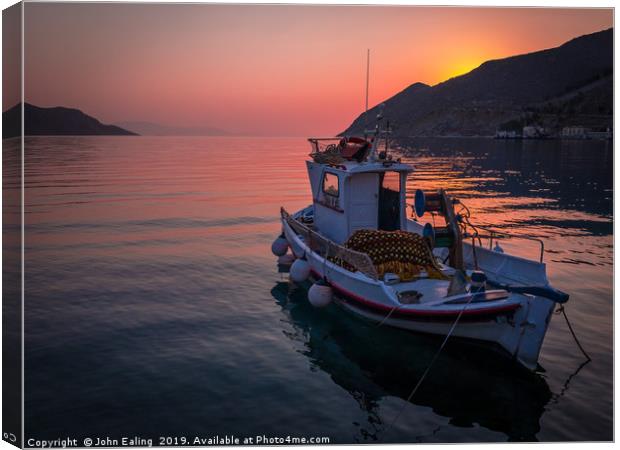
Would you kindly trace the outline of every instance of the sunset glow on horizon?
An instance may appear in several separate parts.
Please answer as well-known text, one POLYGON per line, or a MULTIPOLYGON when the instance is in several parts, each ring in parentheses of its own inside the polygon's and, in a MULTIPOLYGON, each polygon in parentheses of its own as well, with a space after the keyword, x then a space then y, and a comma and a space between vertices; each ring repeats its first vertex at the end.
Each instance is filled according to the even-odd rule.
MULTIPOLYGON (((184 127, 211 126, 237 133, 268 135, 328 135, 342 131, 363 111, 366 68, 366 49, 371 48, 370 107, 392 96, 417 81, 433 85, 470 71, 486 61, 554 47, 576 37, 613 26, 613 9, 505 8, 374 6, 257 5, 25 3, 25 100, 39 106, 64 106, 78 108, 104 122, 143 121, 184 127)), ((9 98, 3 103, 3 110, 17 102, 9 98)))

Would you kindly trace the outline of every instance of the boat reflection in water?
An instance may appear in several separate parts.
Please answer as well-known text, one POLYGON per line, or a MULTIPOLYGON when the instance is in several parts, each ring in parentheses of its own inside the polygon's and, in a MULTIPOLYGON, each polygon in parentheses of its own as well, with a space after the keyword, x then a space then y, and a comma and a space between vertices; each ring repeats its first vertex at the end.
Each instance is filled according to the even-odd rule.
MULTIPOLYGON (((417 334, 384 326, 380 327, 363 319, 339 313, 335 304, 320 310, 314 308, 308 303, 306 286, 287 282, 280 282, 270 291, 295 331, 282 330, 291 340, 299 342, 305 349, 301 351, 310 361, 312 370, 319 369, 329 374, 332 380, 347 391, 367 414, 367 423, 359 425, 358 441, 374 442, 433 441, 433 435, 438 429, 420 429, 420 424, 412 423, 411 416, 403 412, 396 426, 391 426, 398 413, 384 414, 380 411, 380 404, 386 397, 395 397, 406 400, 428 366, 442 341, 441 337, 417 334)), ((508 441, 535 441, 540 428, 539 421, 552 394, 545 380, 538 374, 516 368, 514 363, 487 348, 472 348, 472 343, 450 340, 411 401, 415 405, 430 407, 435 414, 448 418, 452 427, 472 427, 476 425, 505 434, 508 441), (467 345, 467 352, 461 351, 467 345)), ((440 442, 451 442, 443 436, 440 442)), ((453 435, 455 442, 463 442, 453 435)))

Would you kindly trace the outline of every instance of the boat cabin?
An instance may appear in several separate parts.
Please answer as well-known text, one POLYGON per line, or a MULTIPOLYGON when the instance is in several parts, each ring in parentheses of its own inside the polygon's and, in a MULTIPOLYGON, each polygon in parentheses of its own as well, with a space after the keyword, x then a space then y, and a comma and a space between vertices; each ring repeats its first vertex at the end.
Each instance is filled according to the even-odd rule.
POLYGON ((354 159, 341 161, 336 164, 327 162, 317 162, 316 158, 312 161, 307 161, 307 167, 312 193, 314 208, 314 225, 321 233, 334 242, 343 244, 355 230, 367 229, 391 231, 406 229, 406 176, 414 169, 410 166, 395 160, 369 158, 358 161, 354 159))

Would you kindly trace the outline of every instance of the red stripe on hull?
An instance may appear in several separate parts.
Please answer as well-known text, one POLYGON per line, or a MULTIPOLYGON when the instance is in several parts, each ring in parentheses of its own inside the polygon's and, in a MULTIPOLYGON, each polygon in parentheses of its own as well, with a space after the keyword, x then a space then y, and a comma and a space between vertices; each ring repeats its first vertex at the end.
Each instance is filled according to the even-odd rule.
MULTIPOLYGON (((521 306, 517 304, 508 305, 489 308, 463 311, 462 317, 477 319, 486 319, 513 312, 521 306)), ((329 280, 329 283, 337 292, 369 309, 382 312, 389 312, 393 310, 393 307, 372 301, 353 293, 333 282, 329 280)), ((395 310, 392 316, 398 316, 410 318, 434 318, 447 319, 454 318, 459 315, 461 310, 453 311, 416 311, 401 309, 395 310)), ((311 269, 311 271, 316 277, 321 278, 315 270, 311 269)))

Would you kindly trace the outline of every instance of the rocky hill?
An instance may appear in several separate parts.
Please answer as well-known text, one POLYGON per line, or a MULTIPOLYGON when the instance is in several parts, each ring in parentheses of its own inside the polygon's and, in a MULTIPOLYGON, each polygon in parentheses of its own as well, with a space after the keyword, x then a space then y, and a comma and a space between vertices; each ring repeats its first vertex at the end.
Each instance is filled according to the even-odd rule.
MULTIPOLYGON (((24 113, 25 135, 137 135, 135 133, 113 125, 106 125, 76 109, 61 107, 44 108, 24 103, 24 113)), ((15 137, 21 135, 21 112, 20 103, 3 113, 3 138, 15 137)))
MULTIPOLYGON (((421 83, 414 84, 384 102, 384 116, 389 120, 396 136, 477 136, 494 135, 496 130, 512 123, 530 123, 541 117, 541 125, 551 125, 556 128, 586 122, 592 126, 603 127, 611 125, 613 110, 613 28, 576 38, 556 48, 486 62, 467 74, 447 80, 432 87, 421 83)), ((367 127, 374 127, 379 105, 359 116, 343 134, 359 134, 367 127)))

